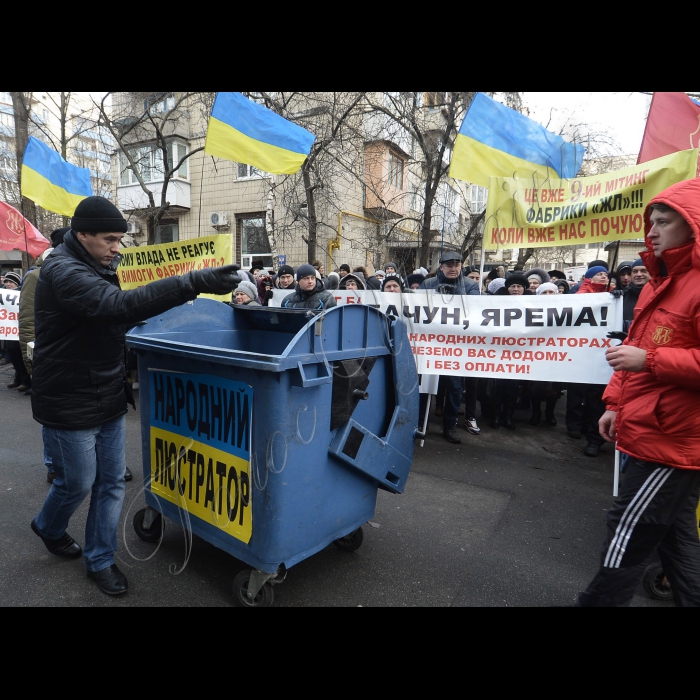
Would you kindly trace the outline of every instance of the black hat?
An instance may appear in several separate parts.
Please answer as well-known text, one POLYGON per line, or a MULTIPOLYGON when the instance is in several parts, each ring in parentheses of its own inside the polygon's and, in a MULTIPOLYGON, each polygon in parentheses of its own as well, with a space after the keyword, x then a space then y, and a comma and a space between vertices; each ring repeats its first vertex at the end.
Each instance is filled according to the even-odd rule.
POLYGON ((50 237, 51 242, 54 248, 62 244, 64 237, 67 232, 72 229, 69 227, 64 227, 55 230, 51 232, 50 237))
POLYGON ((127 222, 117 208, 106 198, 99 196, 91 196, 85 198, 79 203, 71 220, 71 229, 76 232, 91 233, 126 233, 128 229, 127 222))
POLYGON ((441 256, 439 260, 439 264, 445 263, 449 261, 455 261, 462 262, 462 256, 460 252, 452 250, 453 251, 445 251, 441 256))
POLYGON ((350 274, 351 271, 350 266, 347 264, 342 264, 339 266, 339 270, 343 270, 350 274))
POLYGON ((292 266, 286 264, 279 267, 277 274, 278 277, 282 275, 294 275, 294 270, 292 266))
POLYGON ((425 279, 425 275, 414 273, 407 276, 406 282, 409 287, 415 283, 422 283, 425 279))
POLYGON ((381 285, 380 290, 384 292, 384 286, 389 280, 393 280, 397 281, 402 291, 405 287, 404 281, 400 274, 396 273, 387 273, 383 280, 381 281, 381 285))
POLYGON ((622 261, 618 266, 616 271, 616 275, 620 275, 626 270, 631 274, 632 269, 633 261, 622 261))
POLYGON ((553 275, 557 277, 558 279, 565 280, 566 276, 564 272, 559 270, 554 269, 548 272, 551 281, 555 281, 551 279, 553 275))
POLYGON ((299 266, 296 271, 296 277, 298 281, 305 277, 310 276, 316 276, 316 269, 314 266, 307 263, 299 266))
POLYGON ((639 267, 646 267, 645 263, 644 262, 641 258, 636 259, 632 264, 632 268, 639 267))
POLYGON ((609 268, 609 267, 607 262, 603 260, 596 260, 589 262, 587 267, 589 269, 596 266, 600 266, 604 267, 608 272, 609 268))
POLYGON ((506 278, 504 287, 507 289, 511 286, 515 284, 521 285, 524 289, 528 289, 528 280, 521 272, 515 272, 506 278))

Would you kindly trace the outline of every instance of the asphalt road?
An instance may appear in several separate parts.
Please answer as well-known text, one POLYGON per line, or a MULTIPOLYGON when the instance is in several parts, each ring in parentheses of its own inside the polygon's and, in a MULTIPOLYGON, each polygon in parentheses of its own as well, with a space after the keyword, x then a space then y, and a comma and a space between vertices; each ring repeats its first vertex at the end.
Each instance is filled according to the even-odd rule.
MULTIPOLYGON (((464 430, 462 446, 452 446, 441 437, 439 419, 431 416, 431 430, 423 448, 418 447, 405 493, 397 496, 380 490, 375 517, 364 528, 364 544, 354 553, 343 552, 332 545, 289 569, 286 580, 274 588, 274 607, 545 607, 571 604, 595 572, 601 548, 606 511, 612 501, 614 455, 609 445, 595 459, 582 455, 584 440, 571 440, 562 426, 565 398, 557 406, 558 427, 529 426, 529 412, 517 411, 517 430, 492 429, 482 422, 482 436, 471 436, 464 430)), ((6 387, 12 380, 11 366, 0 366, 0 550, 0 604, 7 607, 76 606, 92 607, 233 606, 232 580, 246 565, 195 535, 190 546, 180 525, 168 519, 160 547, 140 541, 132 528, 133 513, 143 507, 139 413, 131 410, 127 415, 128 459, 136 478, 128 484, 120 529, 117 562, 129 579, 129 593, 115 598, 104 595, 86 576, 81 559, 66 561, 49 554, 29 526, 49 489, 43 464, 40 426, 31 417, 30 398, 6 387)), ((87 502, 72 519, 69 531, 82 544, 87 502)), ((631 604, 636 607, 668 607, 671 603, 650 598, 641 587, 631 604)))

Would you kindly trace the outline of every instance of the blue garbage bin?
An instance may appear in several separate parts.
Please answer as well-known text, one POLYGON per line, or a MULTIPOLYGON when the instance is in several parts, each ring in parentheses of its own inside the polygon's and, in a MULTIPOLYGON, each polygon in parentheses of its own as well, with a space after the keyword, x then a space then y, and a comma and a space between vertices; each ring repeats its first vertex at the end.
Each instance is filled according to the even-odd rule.
POLYGON ((233 307, 210 299, 198 299, 151 319, 127 333, 127 345, 137 353, 140 394, 143 462, 146 507, 134 517, 135 532, 146 541, 159 541, 164 523, 161 513, 253 568, 240 572, 233 584, 237 604, 244 606, 270 606, 273 596, 271 584, 282 582, 289 568, 332 543, 351 552, 362 543, 362 526, 374 516, 378 489, 402 494, 410 471, 418 422, 418 379, 405 325, 368 306, 350 305, 317 312, 260 307, 233 307))

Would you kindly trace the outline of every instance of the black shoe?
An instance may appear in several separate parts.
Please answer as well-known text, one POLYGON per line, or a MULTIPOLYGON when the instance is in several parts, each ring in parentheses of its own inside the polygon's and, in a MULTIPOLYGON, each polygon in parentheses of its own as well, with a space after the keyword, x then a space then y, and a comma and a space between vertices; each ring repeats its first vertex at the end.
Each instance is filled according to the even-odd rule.
POLYGON ((516 429, 516 425, 513 416, 507 415, 506 415, 503 420, 503 425, 509 430, 514 430, 516 429))
POLYGON ((80 546, 71 536, 66 533, 57 540, 50 540, 43 537, 38 530, 33 519, 30 526, 37 536, 42 540, 49 552, 55 555, 71 558, 76 558, 82 555, 82 550, 80 546))
POLYGON ((9 389, 12 389, 20 387, 21 384, 18 382, 12 382, 11 384, 7 385, 8 390, 9 389))
POLYGON ((588 442, 583 450, 583 454, 590 457, 597 457, 599 454, 601 446, 598 443, 588 442))
POLYGON ((557 422, 556 417, 552 414, 545 413, 545 421, 548 425, 552 426, 556 426, 557 422))
POLYGON ((582 433, 578 431, 576 431, 568 430, 568 436, 571 438, 575 439, 579 439, 582 437, 582 433))
POLYGON ((118 568, 115 563, 109 567, 98 572, 93 572, 87 571, 87 577, 96 581, 101 591, 109 595, 119 595, 127 592, 128 588, 127 580, 123 573, 118 568))
POLYGON ((131 481, 133 479, 133 475, 131 471, 128 467, 126 467, 125 472, 124 480, 127 482, 131 481))
POLYGON ((56 472, 47 471, 47 482, 51 484, 52 483, 53 483, 57 476, 56 472))
POLYGON ((443 437, 449 442, 453 444, 461 444, 461 439, 456 434, 456 429, 450 430, 443 430, 443 437))
POLYGON ((534 411, 531 417, 528 421, 530 425, 535 426, 539 425, 541 421, 541 413, 535 412, 534 411))
POLYGON ((24 384, 21 384, 17 386, 17 388, 19 392, 24 392, 31 388, 29 386, 24 384))

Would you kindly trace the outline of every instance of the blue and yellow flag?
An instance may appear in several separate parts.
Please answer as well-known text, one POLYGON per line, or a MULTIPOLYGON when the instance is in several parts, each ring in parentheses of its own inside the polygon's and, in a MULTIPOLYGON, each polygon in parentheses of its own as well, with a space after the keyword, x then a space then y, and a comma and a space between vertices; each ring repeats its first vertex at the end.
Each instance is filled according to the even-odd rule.
POLYGON ((247 164, 266 172, 278 174, 291 174, 297 172, 309 155, 315 136, 305 129, 285 119, 263 106, 256 103, 237 92, 219 92, 216 97, 209 121, 204 149, 206 153, 229 160, 247 164))
POLYGON ((85 198, 93 194, 90 173, 87 168, 80 168, 65 161, 60 154, 31 135, 28 140, 23 159, 21 173, 22 180, 21 193, 45 209, 68 217, 72 216, 79 202, 85 198))
POLYGON ((507 177, 532 178, 535 174, 540 182, 552 177, 566 179, 575 177, 580 169, 585 151, 582 146, 572 144, 550 132, 537 122, 481 93, 477 93, 467 111, 455 141, 449 175, 454 178, 487 187, 489 177, 507 177))

